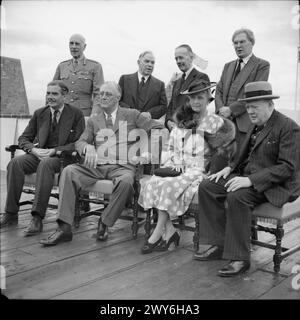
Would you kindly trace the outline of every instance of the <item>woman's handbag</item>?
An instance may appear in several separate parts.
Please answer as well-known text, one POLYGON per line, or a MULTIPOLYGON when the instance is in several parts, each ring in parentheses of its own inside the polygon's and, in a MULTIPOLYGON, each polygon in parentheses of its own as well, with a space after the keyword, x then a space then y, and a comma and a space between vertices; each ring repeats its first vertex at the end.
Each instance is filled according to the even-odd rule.
POLYGON ((154 175, 162 177, 173 177, 178 176, 182 173, 180 169, 180 171, 176 171, 176 170, 170 167, 163 167, 154 170, 154 175))

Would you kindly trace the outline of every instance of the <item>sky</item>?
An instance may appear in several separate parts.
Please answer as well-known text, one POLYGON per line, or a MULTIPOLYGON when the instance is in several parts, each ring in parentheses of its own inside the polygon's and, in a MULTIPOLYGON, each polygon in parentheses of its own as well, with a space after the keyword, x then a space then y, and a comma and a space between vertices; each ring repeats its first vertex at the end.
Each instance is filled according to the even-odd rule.
MULTIPOLYGON (((254 31, 256 41, 253 51, 255 55, 269 61, 271 65, 269 80, 272 84, 274 92, 282 97, 275 102, 279 108, 295 109, 295 101, 297 60, 297 48, 299 44, 299 13, 297 5, 298 1, 190 1, 79 1, 3 1, 1 5, 1 55, 22 60, 21 62, 28 100, 44 100, 47 83, 52 79, 59 62, 70 58, 68 43, 70 36, 75 33, 80 33, 85 36, 87 45, 85 52, 86 57, 100 62, 103 68, 105 80, 118 81, 121 75, 136 72, 138 54, 145 50, 153 50, 156 62, 153 75, 167 84, 173 73, 179 71, 175 63, 174 50, 179 44, 188 43, 196 54, 208 61, 208 67, 203 71, 209 75, 211 81, 219 81, 224 64, 236 58, 231 40, 232 35, 235 30, 245 26, 254 31)), ((299 101, 296 108, 300 110, 299 101)))

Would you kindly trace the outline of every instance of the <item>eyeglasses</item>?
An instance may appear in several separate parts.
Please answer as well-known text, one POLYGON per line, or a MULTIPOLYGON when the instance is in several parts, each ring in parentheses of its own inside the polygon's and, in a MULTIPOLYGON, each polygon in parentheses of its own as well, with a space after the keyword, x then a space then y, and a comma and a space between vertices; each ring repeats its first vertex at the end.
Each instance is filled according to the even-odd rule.
POLYGON ((109 92, 104 91, 100 91, 100 96, 103 96, 101 97, 105 96, 109 97, 109 98, 113 96, 113 94, 109 92))

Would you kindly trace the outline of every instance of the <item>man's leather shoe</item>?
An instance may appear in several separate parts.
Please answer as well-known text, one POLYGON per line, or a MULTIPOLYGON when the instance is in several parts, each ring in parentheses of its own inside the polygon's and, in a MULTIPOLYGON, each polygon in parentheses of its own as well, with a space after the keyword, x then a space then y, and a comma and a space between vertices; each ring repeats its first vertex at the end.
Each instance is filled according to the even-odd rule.
POLYGON ((102 221, 100 217, 99 219, 97 232, 96 239, 100 241, 106 241, 108 237, 108 229, 107 225, 105 225, 102 221))
POLYGON ((250 268, 250 261, 246 260, 245 261, 241 261, 235 260, 237 261, 230 261, 229 264, 224 267, 220 270, 219 269, 218 275, 222 277, 230 277, 235 276, 242 273, 246 271, 250 268))
POLYGON ((212 246, 205 250, 207 251, 194 253, 194 259, 197 260, 203 261, 214 260, 218 260, 222 259, 223 249, 223 247, 217 246, 212 246))
POLYGON ((63 229, 57 229, 54 233, 48 236, 48 238, 44 239, 43 239, 39 242, 45 246, 52 246, 56 245, 61 242, 65 242, 73 240, 72 239, 73 235, 71 231, 67 232, 62 230, 63 229))
POLYGON ((24 232, 25 237, 26 236, 30 236, 35 235, 41 233, 43 229, 43 225, 42 220, 39 216, 35 215, 34 215, 28 227, 24 232))
POLYGON ((9 226, 14 225, 16 225, 18 222, 18 214, 4 213, 3 212, 0 222, 0 228, 9 226))

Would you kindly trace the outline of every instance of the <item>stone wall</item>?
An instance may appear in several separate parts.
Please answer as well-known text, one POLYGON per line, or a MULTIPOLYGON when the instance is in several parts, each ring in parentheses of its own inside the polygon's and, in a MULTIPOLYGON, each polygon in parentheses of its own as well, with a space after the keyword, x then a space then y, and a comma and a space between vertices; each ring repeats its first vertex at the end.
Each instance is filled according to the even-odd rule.
POLYGON ((22 70, 21 65, 21 61, 18 59, 10 58, 1 56, 1 104, 0 115, 29 115, 29 110, 27 97, 24 82, 22 70))

